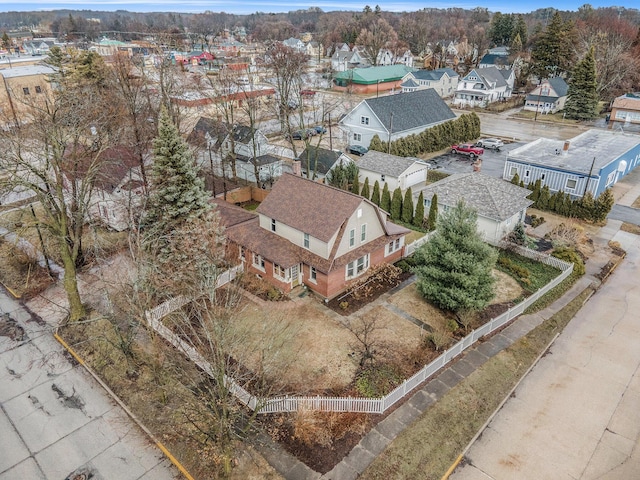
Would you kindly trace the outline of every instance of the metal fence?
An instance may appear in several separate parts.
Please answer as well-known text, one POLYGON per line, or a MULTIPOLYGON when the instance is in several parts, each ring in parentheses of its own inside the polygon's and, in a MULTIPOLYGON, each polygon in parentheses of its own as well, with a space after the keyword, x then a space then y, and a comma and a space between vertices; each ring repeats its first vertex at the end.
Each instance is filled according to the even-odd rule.
MULTIPOLYGON (((441 355, 405 381, 386 396, 379 398, 300 396, 268 398, 261 398, 254 396, 229 377, 225 377, 225 383, 230 392, 234 394, 240 402, 259 413, 274 413, 293 412, 301 410, 315 410, 340 412, 383 413, 471 346, 482 337, 497 330, 522 313, 541 297, 568 277, 573 272, 573 264, 534 251, 521 246, 520 254, 560 269, 562 273, 525 300, 472 332, 448 349, 441 355)), ((149 326, 193 361, 204 371, 213 376, 211 365, 193 348, 159 322, 162 317, 187 303, 183 297, 177 297, 166 302, 152 310, 146 312, 147 321, 149 326)))

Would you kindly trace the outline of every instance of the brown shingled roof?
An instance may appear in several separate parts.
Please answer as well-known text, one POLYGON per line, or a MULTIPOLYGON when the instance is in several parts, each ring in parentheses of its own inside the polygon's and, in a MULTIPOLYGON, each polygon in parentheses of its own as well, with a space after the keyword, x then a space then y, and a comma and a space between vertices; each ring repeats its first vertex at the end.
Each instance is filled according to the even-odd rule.
POLYGON ((310 235, 327 243, 365 199, 358 195, 291 174, 284 174, 276 182, 271 192, 258 208, 257 212, 310 235))

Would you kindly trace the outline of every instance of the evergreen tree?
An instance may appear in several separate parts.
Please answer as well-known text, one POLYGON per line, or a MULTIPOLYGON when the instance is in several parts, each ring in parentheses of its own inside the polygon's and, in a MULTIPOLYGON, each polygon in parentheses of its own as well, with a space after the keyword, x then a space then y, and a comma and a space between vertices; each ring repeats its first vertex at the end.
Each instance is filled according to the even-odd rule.
POLYGON ((365 181, 362 190, 360 193, 360 195, 368 200, 370 199, 370 195, 369 180, 367 176, 365 179, 365 181))
POLYGON ((519 185, 520 183, 520 178, 518 172, 516 172, 512 178, 511 181, 511 183, 515 185, 519 185))
POLYGON ((351 192, 357 195, 361 194, 360 193, 360 189, 358 176, 354 176, 356 177, 352 179, 351 188, 351 192))
POLYGON ((585 195, 579 200, 576 213, 576 217, 586 220, 591 220, 595 207, 595 201, 591 192, 587 191, 585 195))
POLYGON ((607 216, 611 210, 615 202, 612 192, 610 188, 608 188, 598 196, 595 202, 594 214, 592 220, 600 223, 605 221, 607 216))
POLYGON ((380 151, 386 151, 382 141, 381 141, 380 137, 376 134, 375 134, 372 139, 369 146, 369 150, 380 151))
POLYGON ((402 194, 399 187, 394 190, 391 201, 390 214, 392 220, 396 221, 401 219, 402 209, 402 194))
POLYGON ((541 185, 541 180, 537 179, 534 184, 533 190, 531 194, 528 197, 529 199, 534 201, 534 203, 537 201, 540 195, 541 185))
POLYGON ((530 71, 540 79, 554 77, 568 73, 571 69, 574 63, 575 54, 576 32, 575 27, 572 22, 564 22, 559 11, 556 11, 545 31, 539 37, 532 51, 530 71))
POLYGON ((567 118, 579 120, 588 120, 596 117, 598 112, 598 100, 596 73, 596 68, 594 54, 594 48, 592 47, 581 61, 577 63, 573 71, 572 78, 569 86, 565 108, 567 118))
POLYGON ((160 240, 188 220, 199 218, 210 209, 210 196, 205 187, 203 178, 198 176, 198 171, 188 146, 171 120, 165 109, 160 112, 158 134, 153 146, 154 162, 151 173, 152 187, 149 197, 148 206, 144 216, 143 224, 150 235, 145 236, 150 240, 160 240))
POLYGON ((527 27, 524 18, 522 14, 518 14, 513 31, 513 36, 519 36, 523 46, 527 44, 528 38, 527 27))
POLYGON ((549 202, 551 196, 549 188, 546 184, 541 190, 539 197, 537 201, 534 205, 535 208, 542 210, 547 210, 549 202))
POLYGON ((391 205, 391 196, 388 187, 387 183, 385 183, 383 189, 380 206, 383 210, 390 213, 391 205))
POLYGON ((411 188, 408 188, 405 193, 404 198, 402 205, 402 210, 401 217, 402 221, 406 224, 410 224, 413 222, 414 214, 414 206, 413 201, 412 192, 411 188))
POLYGON ((415 209, 415 214, 413 220, 413 225, 417 227, 422 227, 425 221, 424 214, 424 196, 422 191, 421 191, 418 198, 415 209))
POLYGON ((458 313, 465 311, 479 310, 485 307, 494 296, 494 279, 492 274, 497 258, 497 252, 483 241, 477 230, 477 213, 460 201, 456 206, 440 216, 436 233, 423 245, 419 247, 414 256, 416 264, 413 270, 417 276, 417 287, 422 296, 440 308, 458 313))
POLYGON ((436 193, 432 196, 427 222, 427 228, 430 232, 436 229, 438 215, 438 198, 436 193))
POLYGON ((372 193, 371 198, 371 200, 375 205, 380 206, 381 202, 380 193, 380 188, 378 180, 376 180, 374 184, 372 193))

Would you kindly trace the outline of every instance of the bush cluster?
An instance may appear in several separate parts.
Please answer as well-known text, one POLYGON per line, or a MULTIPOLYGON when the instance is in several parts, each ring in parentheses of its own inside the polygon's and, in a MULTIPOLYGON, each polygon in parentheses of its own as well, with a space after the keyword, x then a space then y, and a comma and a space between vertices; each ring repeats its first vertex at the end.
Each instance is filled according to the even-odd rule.
POLYGON ((574 267, 573 274, 580 276, 585 275, 585 266, 584 261, 582 257, 574 248, 566 247, 561 247, 556 249, 552 252, 552 256, 559 259, 564 261, 573 263, 574 267))
POLYGON ((529 282, 530 272, 528 269, 517 264, 507 257, 500 257, 497 262, 500 267, 516 276, 520 281, 520 282, 527 283, 529 282))
POLYGON ((435 126, 420 133, 407 136, 391 142, 391 146, 388 142, 383 141, 375 134, 368 149, 383 152, 388 152, 394 155, 405 157, 415 157, 421 154, 433 152, 448 148, 453 144, 474 139, 480 137, 480 118, 474 113, 462 115, 456 119, 435 126))

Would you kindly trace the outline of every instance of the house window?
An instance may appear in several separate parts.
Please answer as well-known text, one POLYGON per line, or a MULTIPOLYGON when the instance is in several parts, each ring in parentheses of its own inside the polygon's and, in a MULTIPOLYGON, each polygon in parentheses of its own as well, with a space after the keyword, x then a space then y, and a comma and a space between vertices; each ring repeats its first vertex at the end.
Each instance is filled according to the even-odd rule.
POLYGON ((37 85, 39 86, 35 86, 35 92, 39 94, 43 92, 42 91, 41 86, 37 85))
POLYGON ((362 224, 361 227, 361 242, 367 241, 366 240, 366 224, 362 224))
POLYGON ((275 219, 271 219, 271 231, 274 232, 276 231, 276 221, 275 219))
POLYGON ((517 167, 513 166, 510 169, 510 176, 513 177, 517 172, 517 167))
POLYGON ((567 179, 566 184, 566 189, 570 189, 572 190, 576 188, 577 182, 575 179, 567 179))
POLYGON ((609 174, 606 181, 606 186, 608 186, 612 184, 614 182, 616 173, 615 171, 609 174))
POLYGON ((309 249, 310 247, 310 236, 308 233, 304 233, 303 244, 304 248, 309 249))
POLYGON ((243 262, 245 258, 245 248, 244 246, 240 246, 239 253, 239 257, 243 262))
POLYGON ((530 171, 529 170, 525 170, 524 174, 524 178, 527 179, 528 179, 530 175, 530 171))
POLYGON ((311 282, 316 283, 317 283, 317 273, 316 268, 312 266, 311 268, 310 266, 310 276, 309 278, 311 282))
POLYGON ((396 239, 395 241, 392 241, 386 245, 386 255, 392 254, 393 253, 399 250, 401 244, 400 239, 396 239))
POLYGON ((369 265, 369 256, 368 254, 364 256, 359 258, 358 259, 347 264, 346 269, 346 275, 347 279, 356 276, 360 275, 368 269, 369 265))
POLYGON ((361 218, 363 213, 362 209, 360 207, 357 211, 357 218, 361 218))
POLYGON ((275 277, 282 281, 288 281, 289 277, 289 269, 284 268, 279 265, 274 264, 273 271, 274 269, 274 277, 275 277))
POLYGON ((349 247, 351 247, 355 246, 355 229, 351 229, 349 233, 349 247))
POLYGON ((545 178, 545 176, 544 172, 541 176, 541 177, 542 182, 545 178))
POLYGON ((29 95, 30 93, 29 88, 27 87, 23 87, 23 91, 24 95, 29 95))
POLYGON ((361 124, 364 125, 369 125, 369 121, 370 121, 369 117, 363 116, 361 116, 360 121, 361 124))
POLYGON ((356 141, 362 141, 362 135, 358 133, 354 133, 353 136, 353 140, 356 141))
POLYGON ((261 255, 257 254, 254 253, 252 257, 252 262, 254 267, 260 270, 265 271, 265 263, 264 259, 261 255))

